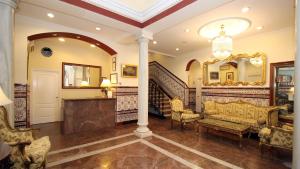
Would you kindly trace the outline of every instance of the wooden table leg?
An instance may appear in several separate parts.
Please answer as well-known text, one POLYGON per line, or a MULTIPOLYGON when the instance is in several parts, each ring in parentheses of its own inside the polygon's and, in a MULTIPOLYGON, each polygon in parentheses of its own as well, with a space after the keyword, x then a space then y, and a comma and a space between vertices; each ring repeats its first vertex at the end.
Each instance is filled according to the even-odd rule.
POLYGON ((239 146, 241 149, 242 145, 243 135, 241 134, 238 136, 240 137, 239 142, 239 146))

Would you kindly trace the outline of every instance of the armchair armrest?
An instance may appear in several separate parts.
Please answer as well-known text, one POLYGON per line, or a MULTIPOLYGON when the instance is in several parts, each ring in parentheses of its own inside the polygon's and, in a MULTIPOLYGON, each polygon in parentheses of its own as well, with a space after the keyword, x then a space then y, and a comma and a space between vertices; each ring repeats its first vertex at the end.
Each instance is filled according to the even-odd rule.
POLYGON ((278 113, 279 109, 277 108, 275 108, 268 111, 268 116, 267 121, 266 123, 268 127, 273 126, 278 126, 278 113))
POLYGON ((260 139, 260 142, 265 143, 269 143, 270 142, 271 134, 271 129, 270 129, 266 127, 265 127, 263 128, 259 131, 258 137, 259 135, 260 139))

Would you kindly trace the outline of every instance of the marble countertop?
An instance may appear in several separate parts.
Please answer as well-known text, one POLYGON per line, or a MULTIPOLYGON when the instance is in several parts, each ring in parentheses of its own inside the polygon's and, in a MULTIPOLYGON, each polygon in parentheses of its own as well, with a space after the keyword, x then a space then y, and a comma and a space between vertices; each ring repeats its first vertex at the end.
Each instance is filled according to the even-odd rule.
POLYGON ((101 97, 88 97, 84 98, 64 98, 61 100, 66 101, 73 101, 88 100, 114 100, 117 98, 113 98, 101 97))

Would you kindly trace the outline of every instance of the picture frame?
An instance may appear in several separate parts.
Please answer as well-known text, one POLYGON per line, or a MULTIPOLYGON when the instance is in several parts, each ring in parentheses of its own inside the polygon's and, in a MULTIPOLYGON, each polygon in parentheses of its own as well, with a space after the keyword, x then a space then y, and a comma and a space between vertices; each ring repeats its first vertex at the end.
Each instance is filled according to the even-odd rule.
POLYGON ((137 78, 138 70, 138 69, 137 65, 123 64, 121 67, 121 73, 122 77, 127 78, 137 78))
POLYGON ((116 57, 113 57, 112 60, 112 71, 116 71, 116 57))
POLYGON ((226 72, 226 81, 234 81, 234 73, 232 72, 226 72))
POLYGON ((118 82, 118 74, 116 73, 112 73, 111 75, 110 73, 110 78, 111 84, 117 84, 118 82))
POLYGON ((210 79, 213 80, 218 80, 219 78, 219 72, 210 72, 210 79))

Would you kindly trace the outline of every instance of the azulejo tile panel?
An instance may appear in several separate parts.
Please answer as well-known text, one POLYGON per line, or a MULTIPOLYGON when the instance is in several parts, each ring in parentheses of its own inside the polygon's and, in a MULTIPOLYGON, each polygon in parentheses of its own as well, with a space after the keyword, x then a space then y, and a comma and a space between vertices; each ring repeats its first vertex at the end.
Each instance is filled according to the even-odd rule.
POLYGON ((260 106, 269 106, 270 96, 270 89, 268 88, 202 88, 202 102, 209 101, 214 100, 212 101, 222 102, 226 102, 239 101, 239 100, 251 103, 260 106))
POLYGON ((117 99, 117 103, 116 110, 117 110, 116 115, 116 123, 124 122, 128 121, 137 120, 138 114, 138 87, 134 87, 117 87, 115 91, 115 95, 117 99))
POLYGON ((14 104, 15 122, 15 127, 28 127, 29 121, 29 89, 28 91, 29 86, 26 84, 15 84, 14 87, 14 104))

